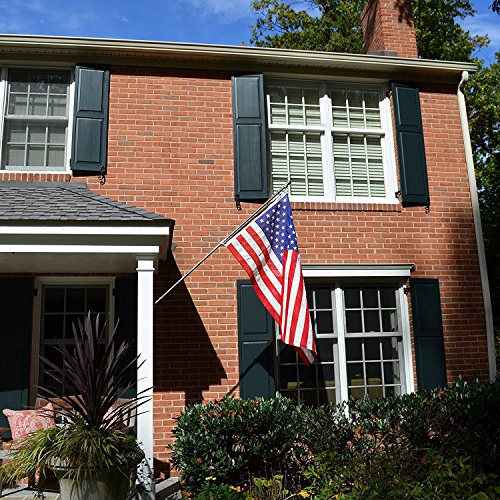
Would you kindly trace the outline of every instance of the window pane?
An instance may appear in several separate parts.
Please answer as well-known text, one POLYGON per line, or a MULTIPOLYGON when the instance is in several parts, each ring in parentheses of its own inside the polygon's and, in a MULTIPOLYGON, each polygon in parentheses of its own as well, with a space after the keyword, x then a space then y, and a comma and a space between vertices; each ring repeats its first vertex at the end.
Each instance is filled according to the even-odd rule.
POLYGON ((318 353, 318 363, 329 362, 333 362, 334 360, 333 343, 333 339, 324 339, 320 338, 316 340, 316 344, 318 353))
POLYGON ((64 335, 64 317, 61 313, 57 315, 48 315, 44 317, 43 328, 43 337, 46 339, 62 339, 64 335))
POLYGON ((276 103, 280 103, 284 104, 285 102, 285 94, 286 96, 285 88, 280 86, 270 86, 268 89, 268 93, 269 99, 271 104, 276 103))
POLYGON ((382 313, 382 328, 384 332, 392 332, 398 330, 397 315, 396 310, 382 310, 381 315, 382 313))
POLYGON ((47 116, 47 95, 31 95, 29 101, 28 114, 32 115, 47 116))
POLYGON ((360 308, 361 306, 360 295, 360 290, 358 289, 352 289, 346 288, 344 291, 344 295, 345 307, 348 308, 360 308))
POLYGON ((379 313, 377 309, 377 311, 364 311, 364 328, 365 332, 381 332, 380 323, 379 313))
POLYGON ((319 288, 315 290, 315 305, 316 309, 332 309, 332 291, 329 289, 323 289, 319 288))
POLYGON ((334 390, 328 390, 320 389, 319 392, 319 404, 321 405, 329 403, 333 403, 334 405, 337 401, 336 400, 336 391, 334 390))
POLYGON ((364 93, 365 107, 368 108, 374 108, 378 110, 379 108, 379 100, 378 91, 373 91, 365 90, 364 93))
POLYGON ((86 310, 90 311, 94 313, 105 313, 106 309, 106 288, 87 288, 87 301, 86 310))
POLYGON ((362 331, 361 311, 346 311, 346 328, 348 333, 361 333, 362 331))
POLYGON ((312 388, 316 387, 316 364, 314 364, 307 366, 302 363, 299 366, 299 375, 301 384, 301 388, 305 387, 306 388, 312 388))
POLYGON ((362 293, 363 299, 363 307, 366 308, 376 308, 379 306, 378 301, 378 289, 364 289, 362 293))
POLYGON ((64 167, 64 146, 48 146, 47 151, 47 166, 54 167, 64 167))
POLYGON ((316 314, 316 327, 317 327, 316 331, 318 334, 333 333, 333 323, 332 312, 317 311, 316 314))
POLYGON ((386 384, 398 384, 401 382, 400 377, 399 366, 399 362, 396 361, 392 362, 384 363, 384 378, 386 384))
POLYGON ((64 312, 64 290, 61 288, 46 288, 44 292, 45 294, 45 301, 44 305, 45 309, 45 312, 64 312))
POLYGON ((66 291, 66 308, 67 312, 76 312, 85 314, 87 313, 85 305, 85 288, 68 288, 66 291))
POLYGON ((363 358, 362 348, 363 340, 361 339, 346 339, 346 355, 347 361, 361 361, 363 358))
POLYGON ((297 361, 297 356, 295 348, 289 345, 284 344, 280 341, 278 342, 279 348, 279 357, 280 363, 296 363, 297 361))
POLYGON ((300 396, 301 404, 308 406, 316 406, 318 403, 317 391, 315 390, 305 390, 307 391, 302 391, 300 392, 300 396))
POLYGON ((398 359, 398 339, 395 337, 387 337, 381 339, 383 355, 383 358, 387 360, 390 359, 398 359))
POLYGON ((281 366, 280 371, 280 390, 293 390, 297 389, 298 385, 297 380, 297 373, 296 366, 295 365, 291 366, 281 366))
POLYGON ((35 143, 44 144, 46 140, 46 127, 42 126, 39 126, 33 125, 29 127, 28 138, 28 142, 31 143, 35 143))
POLYGON ((66 106, 67 100, 66 96, 52 96, 49 98, 48 115, 51 116, 66 116, 66 106))
POLYGON ((26 126, 19 124, 9 124, 7 127, 7 131, 6 136, 9 143, 26 143, 26 126))
POLYGON ((21 94, 14 94, 9 96, 8 114, 13 115, 27 115, 28 113, 27 105, 28 101, 28 96, 21 94))
POLYGON ((381 306, 385 308, 387 307, 390 308, 396 307, 395 289, 380 288, 380 292, 381 306))
POLYGON ((350 107, 355 107, 362 108, 362 92, 363 91, 355 89, 357 90, 349 90, 347 93, 347 99, 350 107))
POLYGON ((365 359, 368 360, 381 360, 380 345, 380 339, 364 339, 364 343, 365 359))
POLYGON ((319 366, 318 365, 319 385, 321 387, 335 387, 335 373, 333 364, 324 364, 319 366))
POLYGON ((45 146, 38 146, 28 145, 27 150, 27 166, 32 166, 37 167, 45 165, 45 146))
POLYGON ((271 154, 273 166, 272 173, 272 182, 275 193, 289 178, 292 182, 291 189, 292 194, 296 195, 323 196, 323 172, 321 150, 321 138, 319 134, 289 133, 271 132, 271 154))
POLYGON ((7 145, 6 158, 6 165, 11 166, 24 166, 25 162, 25 146, 7 145))

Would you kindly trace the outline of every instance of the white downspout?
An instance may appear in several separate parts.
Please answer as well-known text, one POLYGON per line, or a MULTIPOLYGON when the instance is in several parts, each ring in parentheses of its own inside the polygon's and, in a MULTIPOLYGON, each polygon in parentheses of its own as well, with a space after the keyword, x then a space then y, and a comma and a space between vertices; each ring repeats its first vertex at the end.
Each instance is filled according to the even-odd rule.
POLYGON ((489 370, 490 380, 493 382, 496 376, 496 358, 492 309, 485 251, 480 213, 472 150, 469 131, 465 97, 461 90, 462 85, 466 83, 469 75, 467 71, 463 71, 461 80, 457 89, 457 93, 466 160, 475 231, 482 287, 488 350, 489 370))

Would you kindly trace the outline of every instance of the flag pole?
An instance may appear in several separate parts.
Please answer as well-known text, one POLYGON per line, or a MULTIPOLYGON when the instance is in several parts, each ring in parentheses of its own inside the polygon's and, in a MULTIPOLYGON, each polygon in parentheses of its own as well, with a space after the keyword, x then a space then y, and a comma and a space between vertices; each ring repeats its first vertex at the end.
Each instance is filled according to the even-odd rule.
POLYGON ((290 186, 291 182, 290 181, 285 185, 268 200, 255 212, 220 242, 206 255, 175 283, 154 302, 155 306, 157 304, 192 273, 196 269, 214 253, 238 232, 241 228, 259 215, 286 189, 290 186))

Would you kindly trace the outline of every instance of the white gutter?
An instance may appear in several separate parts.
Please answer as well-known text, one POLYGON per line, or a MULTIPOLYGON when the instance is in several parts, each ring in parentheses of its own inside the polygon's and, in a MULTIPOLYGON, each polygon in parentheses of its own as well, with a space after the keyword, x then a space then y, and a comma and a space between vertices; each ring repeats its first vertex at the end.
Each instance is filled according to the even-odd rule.
POLYGON ((0 35, 0 55, 30 53, 48 57, 57 54, 71 54, 76 56, 89 55, 100 55, 104 57, 130 57, 200 61, 225 62, 237 69, 244 70, 244 65, 257 65, 266 66, 281 65, 287 67, 342 69, 354 71, 389 73, 396 76, 400 72, 418 75, 426 74, 447 78, 456 82, 456 78, 463 70, 476 71, 476 65, 468 62, 442 61, 361 54, 355 54, 240 46, 116 39, 28 35, 0 35))
POLYGON ((463 71, 461 80, 457 89, 457 93, 463 138, 464 143, 471 199, 479 263, 483 295, 488 350, 489 370, 490 379, 493 383, 496 377, 496 358, 492 309, 485 251, 480 213, 476 181, 475 177, 473 157, 467 117, 465 97, 461 90, 462 85, 466 83, 469 75, 467 71, 463 71))

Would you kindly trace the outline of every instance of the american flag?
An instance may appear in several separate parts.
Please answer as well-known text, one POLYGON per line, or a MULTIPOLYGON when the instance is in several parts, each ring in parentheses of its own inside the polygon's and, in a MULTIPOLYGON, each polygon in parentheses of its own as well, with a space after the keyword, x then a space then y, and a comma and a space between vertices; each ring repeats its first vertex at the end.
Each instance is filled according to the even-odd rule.
POLYGON ((225 243, 227 247, 246 271, 260 300, 280 327, 282 343, 294 346, 305 364, 310 365, 316 357, 316 351, 300 260, 297 239, 288 194, 281 196, 262 213, 247 224, 225 243))

